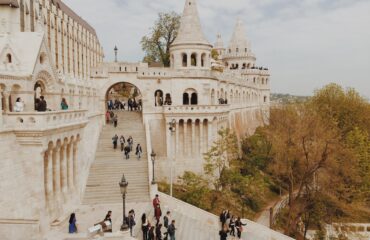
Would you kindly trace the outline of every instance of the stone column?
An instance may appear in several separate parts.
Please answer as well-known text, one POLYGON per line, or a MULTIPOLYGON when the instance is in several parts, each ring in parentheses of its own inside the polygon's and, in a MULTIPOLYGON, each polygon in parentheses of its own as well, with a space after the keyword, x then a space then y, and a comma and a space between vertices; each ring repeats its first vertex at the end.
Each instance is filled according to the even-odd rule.
POLYGON ((65 202, 67 198, 67 164, 66 153, 67 147, 66 142, 61 149, 60 155, 61 161, 61 185, 64 201, 65 202))
POLYGON ((196 156, 196 147, 195 128, 196 124, 195 126, 195 121, 192 121, 192 125, 191 123, 192 129, 192 135, 191 140, 192 138, 191 147, 191 154, 192 156, 196 156))
POLYGON ((71 189, 73 189, 73 163, 72 159, 71 154, 72 143, 70 141, 67 145, 66 151, 67 169, 67 174, 68 190, 71 194, 71 189))
POLYGON ((183 156, 186 156, 188 151, 188 144, 187 129, 187 121, 184 121, 184 134, 183 138, 184 138, 183 150, 182 153, 183 151, 183 156))
POLYGON ((179 127, 179 123, 180 122, 176 121, 176 133, 175 131, 176 137, 176 149, 175 151, 177 157, 179 154, 179 129, 180 131, 179 127))
POLYGON ((201 54, 197 54, 197 61, 196 59, 197 63, 197 67, 201 67, 201 54))
POLYGON ((78 168, 77 170, 78 166, 77 159, 78 141, 74 141, 73 144, 73 184, 76 189, 78 189, 78 183, 77 174, 78 168))
POLYGON ((4 108, 5 106, 4 111, 4 113, 6 113, 10 112, 9 105, 9 98, 10 94, 9 92, 5 92, 3 93, 4 97, 4 108))
POLYGON ((207 151, 208 150, 212 147, 213 141, 213 121, 208 121, 208 147, 207 151))
POLYGON ((191 53, 189 54, 187 54, 187 67, 190 67, 191 65, 191 53))
POLYGON ((199 151, 201 159, 203 159, 203 149, 204 133, 203 124, 203 120, 201 120, 199 124, 200 129, 199 133, 200 131, 199 138, 199 151))
POLYGON ((59 209, 61 201, 61 191, 60 172, 60 146, 56 146, 53 150, 53 186, 54 202, 56 205, 55 209, 59 209))
POLYGON ((45 153, 44 158, 44 180, 45 194, 46 206, 49 212, 49 214, 51 214, 52 206, 53 200, 54 202, 53 187, 53 162, 52 149, 48 149, 45 153))

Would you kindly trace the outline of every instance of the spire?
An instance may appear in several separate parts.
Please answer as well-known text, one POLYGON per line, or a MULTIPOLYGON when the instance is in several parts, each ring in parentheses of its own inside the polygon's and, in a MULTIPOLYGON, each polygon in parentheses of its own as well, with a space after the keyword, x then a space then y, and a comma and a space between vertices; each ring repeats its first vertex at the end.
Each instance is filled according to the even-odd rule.
POLYGON ((223 42, 221 34, 217 34, 217 39, 214 45, 214 49, 224 49, 224 42, 223 42))
POLYGON ((185 6, 181 20, 181 23, 178 35, 173 44, 173 45, 188 44, 200 44, 211 45, 206 39, 202 31, 202 30, 198 13, 196 0, 186 0, 185 6))
POLYGON ((246 48, 248 47, 248 43, 245 31, 245 28, 243 23, 241 19, 238 18, 236 25, 234 29, 234 32, 231 39, 229 46, 229 48, 246 48))

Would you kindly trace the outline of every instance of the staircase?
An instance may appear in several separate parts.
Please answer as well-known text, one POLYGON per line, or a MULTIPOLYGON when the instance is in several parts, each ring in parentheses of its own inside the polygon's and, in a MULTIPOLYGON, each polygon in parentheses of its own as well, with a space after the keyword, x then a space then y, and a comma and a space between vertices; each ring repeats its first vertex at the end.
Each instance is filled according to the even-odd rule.
POLYGON ((138 112, 121 111, 115 112, 118 116, 118 124, 117 128, 110 124, 103 127, 100 137, 95 161, 90 170, 83 200, 83 204, 97 204, 118 203, 122 203, 122 196, 120 192, 119 183, 124 173, 129 184, 126 197, 126 202, 143 202, 150 201, 148 173, 148 164, 146 143, 145 130, 142 119, 142 114, 138 112), (130 160, 124 159, 124 155, 120 150, 120 146, 119 142, 116 150, 113 149, 112 138, 116 133, 119 137, 123 135, 127 141, 128 136, 132 136, 134 141, 133 150, 130 154, 130 160), (135 154, 135 148, 138 143, 142 145, 143 153, 140 161, 135 154))

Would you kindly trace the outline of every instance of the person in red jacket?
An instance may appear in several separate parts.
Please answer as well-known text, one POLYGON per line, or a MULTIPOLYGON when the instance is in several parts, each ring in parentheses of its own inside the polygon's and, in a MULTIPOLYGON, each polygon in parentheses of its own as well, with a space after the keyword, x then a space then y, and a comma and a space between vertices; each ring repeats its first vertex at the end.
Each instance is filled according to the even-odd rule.
POLYGON ((153 198, 153 203, 154 213, 158 204, 159 206, 160 204, 159 196, 160 195, 156 194, 154 200, 153 198))
POLYGON ((159 203, 155 209, 155 210, 154 214, 157 222, 156 221, 156 226, 159 224, 161 216, 162 216, 162 212, 159 203))

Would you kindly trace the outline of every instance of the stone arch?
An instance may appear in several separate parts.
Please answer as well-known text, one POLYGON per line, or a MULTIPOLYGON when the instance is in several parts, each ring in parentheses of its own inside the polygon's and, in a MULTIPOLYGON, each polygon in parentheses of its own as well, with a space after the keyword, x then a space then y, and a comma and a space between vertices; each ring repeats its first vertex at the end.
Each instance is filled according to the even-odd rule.
MULTIPOLYGON (((105 104, 105 108, 110 109, 116 107, 121 107, 122 101, 126 101, 130 103, 133 109, 137 109, 142 110, 143 104, 143 96, 141 91, 137 86, 130 82, 122 81, 123 82, 118 82, 111 84, 108 85, 110 86, 104 89, 106 89, 105 94, 105 98, 104 102, 105 104), (109 105, 113 103, 113 106, 109 105), (107 103, 109 102, 110 104, 107 103)), ((163 98, 163 91, 162 93, 162 100, 163 98)))
POLYGON ((192 105, 198 105, 198 94, 195 92, 194 91, 191 95, 191 102, 190 100, 191 104, 192 105))
POLYGON ((189 94, 186 92, 184 92, 183 95, 183 105, 189 105, 190 100, 189 99, 189 94))
POLYGON ((195 67, 193 66, 198 66, 197 59, 197 53, 192 53, 191 56, 190 60, 191 62, 191 66, 192 66, 195 67))
POLYGON ((6 53, 6 62, 9 64, 13 63, 12 62, 12 56, 9 52, 7 55, 6 53))
POLYGON ((164 101, 163 100, 163 91, 161 90, 156 90, 154 94, 155 101, 155 105, 156 107, 161 106, 163 106, 164 101))

